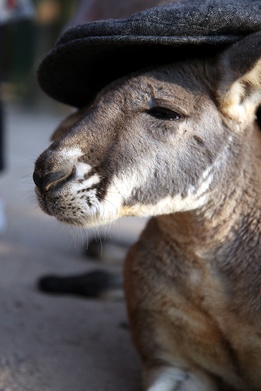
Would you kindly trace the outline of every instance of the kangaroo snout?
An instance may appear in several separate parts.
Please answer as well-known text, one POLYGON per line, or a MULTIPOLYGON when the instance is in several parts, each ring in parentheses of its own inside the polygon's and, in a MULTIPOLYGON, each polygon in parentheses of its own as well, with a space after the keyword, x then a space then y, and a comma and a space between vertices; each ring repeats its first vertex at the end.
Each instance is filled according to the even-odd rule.
POLYGON ((47 174, 43 176, 39 175, 35 170, 33 174, 33 179, 37 187, 42 191, 48 191, 49 188, 64 183, 67 179, 73 175, 73 168, 72 171, 60 170, 62 171, 52 172, 47 174))
POLYGON ((106 197, 106 192, 109 181, 101 166, 97 165, 97 159, 95 160, 90 158, 90 151, 91 147, 86 147, 88 154, 84 153, 81 148, 69 146, 71 137, 66 137, 65 142, 55 142, 45 151, 40 155, 35 164, 33 176, 33 180, 36 186, 36 194, 40 205, 43 211, 52 216, 56 216, 58 220, 75 225, 86 226, 86 218, 91 225, 96 225, 98 216, 102 215, 104 222, 111 220, 112 216, 118 214, 117 194, 112 193, 113 201, 106 197), (104 211, 104 204, 110 204, 110 210, 104 211))
POLYGON ((75 168, 79 158, 83 155, 81 150, 77 148, 73 148, 65 147, 62 143, 54 142, 51 146, 44 151, 38 158, 35 163, 35 166, 33 174, 33 180, 39 191, 44 192, 48 191, 50 188, 54 189, 58 184, 61 185, 66 183, 70 178, 71 180, 76 170, 75 168))
POLYGON ((51 187, 53 188, 59 186, 63 184, 72 177, 75 171, 75 166, 70 160, 66 159, 61 160, 57 163, 53 163, 52 168, 49 168, 50 164, 43 164, 43 159, 38 159, 35 165, 35 169, 33 173, 33 179, 35 184, 40 192, 44 192, 48 191, 51 187))

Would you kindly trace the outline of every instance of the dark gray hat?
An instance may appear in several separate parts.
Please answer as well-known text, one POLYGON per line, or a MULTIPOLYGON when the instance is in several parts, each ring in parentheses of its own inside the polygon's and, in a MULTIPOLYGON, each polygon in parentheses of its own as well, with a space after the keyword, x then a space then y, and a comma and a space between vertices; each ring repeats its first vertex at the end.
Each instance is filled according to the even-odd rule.
POLYGON ((39 83, 43 90, 54 99, 72 106, 81 107, 90 101, 100 89, 113 80, 145 66, 170 61, 175 61, 180 58, 214 53, 252 33, 261 30, 261 0, 186 0, 163 5, 137 13, 127 19, 115 19, 91 22, 70 29, 63 34, 57 42, 55 46, 44 59, 40 65, 38 72, 39 83))

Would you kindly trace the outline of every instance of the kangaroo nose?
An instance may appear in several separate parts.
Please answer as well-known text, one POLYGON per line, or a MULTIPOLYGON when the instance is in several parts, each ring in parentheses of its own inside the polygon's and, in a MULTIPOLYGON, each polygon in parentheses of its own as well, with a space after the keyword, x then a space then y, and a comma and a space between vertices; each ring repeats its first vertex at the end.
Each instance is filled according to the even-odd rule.
POLYGON ((35 170, 33 174, 33 179, 36 186, 40 189, 47 191, 51 186, 55 186, 59 183, 63 182, 69 178, 72 174, 72 172, 60 171, 56 172, 52 172, 43 176, 39 175, 35 170))
POLYGON ((39 159, 35 165, 35 169, 33 175, 33 180, 36 186, 42 191, 48 191, 50 188, 63 183, 73 176, 75 170, 73 164, 69 161, 57 163, 53 162, 53 164, 49 161, 43 161, 43 159, 39 159))

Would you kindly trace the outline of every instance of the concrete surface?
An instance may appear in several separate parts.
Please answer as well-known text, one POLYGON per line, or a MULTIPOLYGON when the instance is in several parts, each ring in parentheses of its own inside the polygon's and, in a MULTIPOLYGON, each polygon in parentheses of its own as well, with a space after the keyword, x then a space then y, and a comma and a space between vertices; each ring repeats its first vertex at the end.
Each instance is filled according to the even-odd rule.
MULTIPOLYGON (((98 238, 101 231, 86 231, 62 225, 54 219, 43 214, 37 206, 32 179, 33 164, 39 153, 48 146, 50 134, 65 113, 62 109, 55 113, 48 113, 43 110, 29 112, 8 103, 5 108, 7 145, 8 169, 0 176, 0 191, 5 202, 7 218, 7 228, 0 238, 0 391, 139 391, 141 387, 140 362, 130 340, 128 329, 122 325, 127 321, 124 301, 114 302, 82 299, 75 297, 46 295, 38 291, 36 286, 38 278, 49 273, 64 275, 86 271, 103 265, 96 261, 88 260, 83 251, 84 245, 95 234, 98 238)), ((135 239, 144 224, 144 220, 124 219, 105 229, 108 236, 119 236, 123 235, 131 241, 135 239)))

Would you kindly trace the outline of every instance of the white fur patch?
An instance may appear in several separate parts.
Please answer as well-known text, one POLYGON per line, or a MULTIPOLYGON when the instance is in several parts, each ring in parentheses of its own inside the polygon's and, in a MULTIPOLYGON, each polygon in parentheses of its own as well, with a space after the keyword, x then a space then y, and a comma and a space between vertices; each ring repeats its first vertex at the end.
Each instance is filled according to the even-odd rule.
MULTIPOLYGON (((114 177, 112 184, 109 188, 106 195, 106 199, 107 203, 115 205, 115 211, 117 207, 118 216, 117 217, 130 215, 127 213, 121 212, 126 209, 121 207, 126 199, 126 202, 131 196, 133 189, 142 185, 146 180, 146 176, 144 170, 139 170, 139 166, 134 172, 131 170, 126 170, 124 174, 119 177, 114 177)), ((133 214, 139 216, 139 213, 135 213, 133 214)), ((148 213, 145 214, 147 217, 148 213)))
POLYGON ((181 368, 168 366, 161 366, 163 367, 154 368, 149 370, 145 372, 144 380, 145 386, 145 391, 212 391, 217 391, 217 388, 213 381, 206 375, 202 373, 195 373, 183 370, 181 368))
POLYGON ((83 155, 82 150, 78 147, 74 147, 76 148, 64 148, 61 152, 60 150, 59 154, 64 160, 70 159, 74 159, 75 160, 81 156, 83 155))
POLYGON ((92 168, 93 167, 88 164, 83 162, 78 162, 76 166, 76 174, 77 178, 82 179, 85 177, 83 176, 89 173, 87 172, 90 172, 92 168))
POLYGON ((178 368, 173 367, 169 367, 159 367, 151 370, 146 373, 144 378, 145 382, 146 391, 173 391, 179 387, 179 390, 183 382, 186 380, 187 376, 186 372, 178 368))
POLYGON ((80 189, 87 189, 87 188, 97 184, 100 182, 100 177, 96 174, 92 175, 89 179, 84 179, 87 174, 92 170, 92 166, 84 162, 80 162, 76 160, 83 155, 83 154, 80 148, 76 147, 77 148, 64 149, 61 153, 60 151, 60 156, 62 156, 62 159, 70 160, 71 161, 75 161, 75 173, 77 180, 84 180, 81 182, 75 181, 69 186, 71 186, 71 190, 73 193, 77 193, 80 189))
POLYGON ((71 192, 75 194, 79 191, 82 190, 86 190, 86 195, 88 195, 90 191, 90 190, 87 189, 99 183, 100 181, 100 177, 96 174, 87 179, 82 183, 74 182, 71 186, 71 192))
POLYGON ((191 210, 201 207, 207 202, 208 198, 207 192, 213 180, 212 166, 203 173, 201 178, 197 187, 191 185, 188 190, 188 194, 186 197, 182 197, 180 193, 171 198, 170 194, 155 204, 137 204, 131 207, 125 206, 121 209, 120 216, 130 215, 143 216, 148 216, 159 215, 191 210))
POLYGON ((204 171, 199 181, 199 183, 197 187, 191 185, 188 190, 188 196, 193 196, 197 198, 201 197, 209 188, 213 180, 213 166, 210 166, 204 171))

